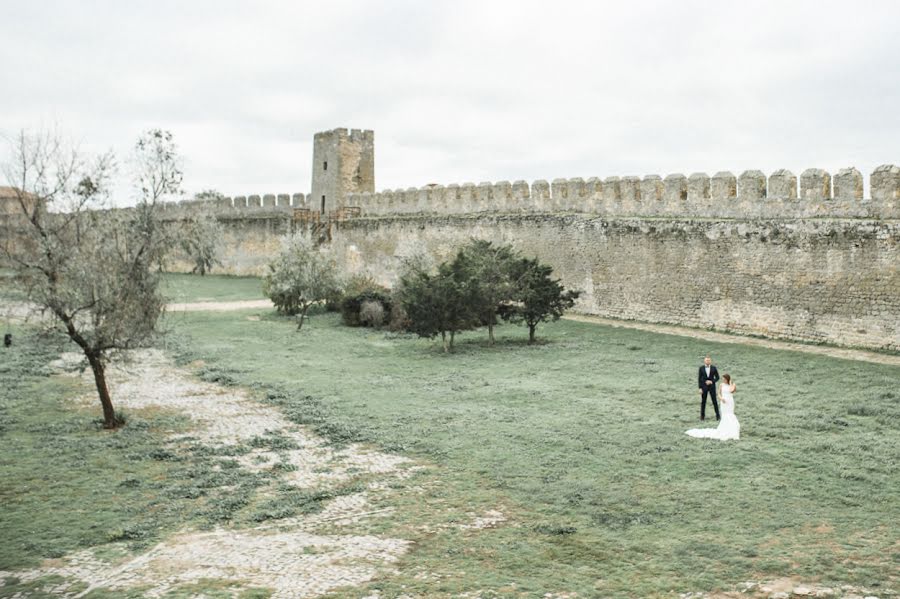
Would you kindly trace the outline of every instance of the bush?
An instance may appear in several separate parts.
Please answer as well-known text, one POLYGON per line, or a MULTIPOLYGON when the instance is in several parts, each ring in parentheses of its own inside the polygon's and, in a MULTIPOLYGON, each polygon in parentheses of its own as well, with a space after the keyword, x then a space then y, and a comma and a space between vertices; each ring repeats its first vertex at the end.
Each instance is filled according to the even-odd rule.
POLYGON ((281 251, 269 265, 269 272, 263 281, 263 293, 272 300, 279 313, 298 316, 298 330, 302 327, 309 308, 315 304, 326 302, 340 293, 341 288, 336 272, 336 264, 330 256, 323 253, 311 243, 300 236, 283 238, 283 246, 281 251))
POLYGON ((385 310, 383 304, 378 301, 367 300, 362 303, 359 314, 360 323, 364 326, 379 328, 384 324, 385 316, 385 310))
POLYGON ((392 296, 392 305, 388 321, 388 329, 393 332, 405 332, 409 330, 410 325, 410 321, 407 313, 403 307, 402 303, 398 300, 398 296, 395 292, 392 296))
POLYGON ((378 284, 373 277, 366 275, 354 275, 346 282, 343 298, 340 303, 340 309, 344 324, 348 326, 381 326, 390 314, 393 302, 388 289, 378 284), (368 318, 361 314, 363 306, 368 303, 378 304, 380 308, 380 319, 374 318, 376 309, 370 306, 368 318), (377 320, 377 324, 372 324, 377 320))

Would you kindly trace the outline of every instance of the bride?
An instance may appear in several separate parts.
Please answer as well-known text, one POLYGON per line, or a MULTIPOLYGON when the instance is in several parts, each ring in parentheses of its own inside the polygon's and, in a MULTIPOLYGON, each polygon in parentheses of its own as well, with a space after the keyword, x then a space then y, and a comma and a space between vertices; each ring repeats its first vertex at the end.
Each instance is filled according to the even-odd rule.
POLYGON ((734 401, 733 394, 736 390, 736 386, 729 374, 724 374, 723 377, 724 382, 720 388, 721 419, 717 428, 697 429, 692 429, 685 432, 692 437, 705 438, 712 438, 720 440, 735 440, 739 439, 740 433, 740 424, 734 413, 734 401))

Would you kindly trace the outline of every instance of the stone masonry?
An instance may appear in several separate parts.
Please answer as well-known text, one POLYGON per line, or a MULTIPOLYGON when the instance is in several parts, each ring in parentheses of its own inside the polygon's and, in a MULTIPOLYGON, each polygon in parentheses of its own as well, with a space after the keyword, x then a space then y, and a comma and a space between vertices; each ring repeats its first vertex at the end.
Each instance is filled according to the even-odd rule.
MULTIPOLYGON (((387 284, 394 282, 401 259, 421 252, 442 260, 471 237, 505 242, 552 265, 566 286, 584 291, 577 309, 600 316, 707 328, 788 339, 900 351, 900 167, 886 163, 870 175, 866 198, 863 174, 851 166, 833 174, 813 167, 797 175, 781 168, 767 176, 760 171, 679 174, 535 180, 432 185, 374 192, 374 136, 371 131, 336 129, 315 135, 311 194, 266 193, 228 198, 207 205, 226 226, 224 271, 235 274, 262 274, 285 233, 309 234, 331 246, 348 272, 367 272, 387 284), (329 214, 343 207, 360 207, 363 216, 348 220, 324 218, 321 226, 295 217, 295 210, 323 211, 329 214)), ((195 201, 166 205, 166 218, 175 219, 198 206, 195 201)))

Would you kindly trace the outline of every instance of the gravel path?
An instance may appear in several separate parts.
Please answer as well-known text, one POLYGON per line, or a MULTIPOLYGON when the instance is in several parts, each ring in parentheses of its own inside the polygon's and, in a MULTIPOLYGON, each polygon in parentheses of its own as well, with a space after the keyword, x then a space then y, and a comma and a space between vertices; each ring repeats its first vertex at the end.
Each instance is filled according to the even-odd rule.
POLYGON ((221 302, 215 301, 192 302, 186 303, 169 303, 166 308, 168 312, 217 311, 230 311, 248 309, 257 309, 274 308, 270 299, 261 299, 259 300, 245 300, 221 302))
POLYGON ((618 320, 589 315, 569 314, 563 318, 570 320, 593 323, 608 326, 641 330, 661 334, 682 336, 700 340, 760 347, 779 350, 787 350, 852 360, 896 366, 900 366, 900 355, 893 355, 863 350, 825 346, 820 346, 770 339, 756 338, 724 333, 666 325, 618 320))
MULTIPOLYGON (((373 510, 370 495, 389 492, 390 481, 405 478, 420 467, 405 457, 384 453, 356 444, 337 450, 306 429, 287 420, 278 409, 256 401, 241 390, 199 381, 188 369, 176 367, 161 351, 141 350, 127 364, 109 368, 110 388, 119 406, 128 410, 156 407, 183 411, 195 421, 189 436, 211 445, 239 444, 261 435, 275 434, 292 439, 298 448, 273 452, 258 448, 238 460, 248 471, 271 468, 276 461, 287 462, 295 467, 282 474, 282 482, 305 489, 330 489, 354 477, 369 475, 374 480, 360 492, 334 498, 317 514, 286 519, 254 528, 220 529, 213 532, 182 531, 149 550, 122 563, 110 563, 95 557, 91 550, 81 551, 28 571, 0 572, 0 596, 5 576, 31 581, 49 575, 62 576, 66 581, 45 590, 54 595, 78 598, 99 587, 114 592, 140 586, 149 587, 146 597, 161 597, 179 586, 207 579, 231 580, 242 586, 267 587, 277 599, 314 598, 340 587, 363 584, 394 564, 411 545, 407 540, 352 534, 333 534, 335 528, 352 525, 369 518, 388 516, 392 509, 373 510), (90 586, 80 592, 69 591, 71 583, 80 581, 90 586)), ((76 354, 66 354, 53 365, 68 376, 84 376, 89 390, 90 374, 74 370, 81 358, 76 354)), ((97 401, 90 393, 76 400, 92 405, 97 401)), ((177 443, 180 435, 172 435, 171 442, 177 443)))

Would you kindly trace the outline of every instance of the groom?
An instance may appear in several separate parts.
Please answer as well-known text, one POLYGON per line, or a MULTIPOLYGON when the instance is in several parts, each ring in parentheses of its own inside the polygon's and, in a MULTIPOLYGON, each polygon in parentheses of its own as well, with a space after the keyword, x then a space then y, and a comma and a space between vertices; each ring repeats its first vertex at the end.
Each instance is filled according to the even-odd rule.
POLYGON ((708 354, 704 360, 704 365, 699 367, 698 378, 699 391, 701 395, 701 408, 700 417, 701 421, 705 420, 705 414, 707 395, 710 395, 713 408, 714 408, 717 420, 720 419, 719 409, 717 401, 716 390, 716 384, 719 379, 719 375, 715 366, 711 364, 711 359, 708 354))

